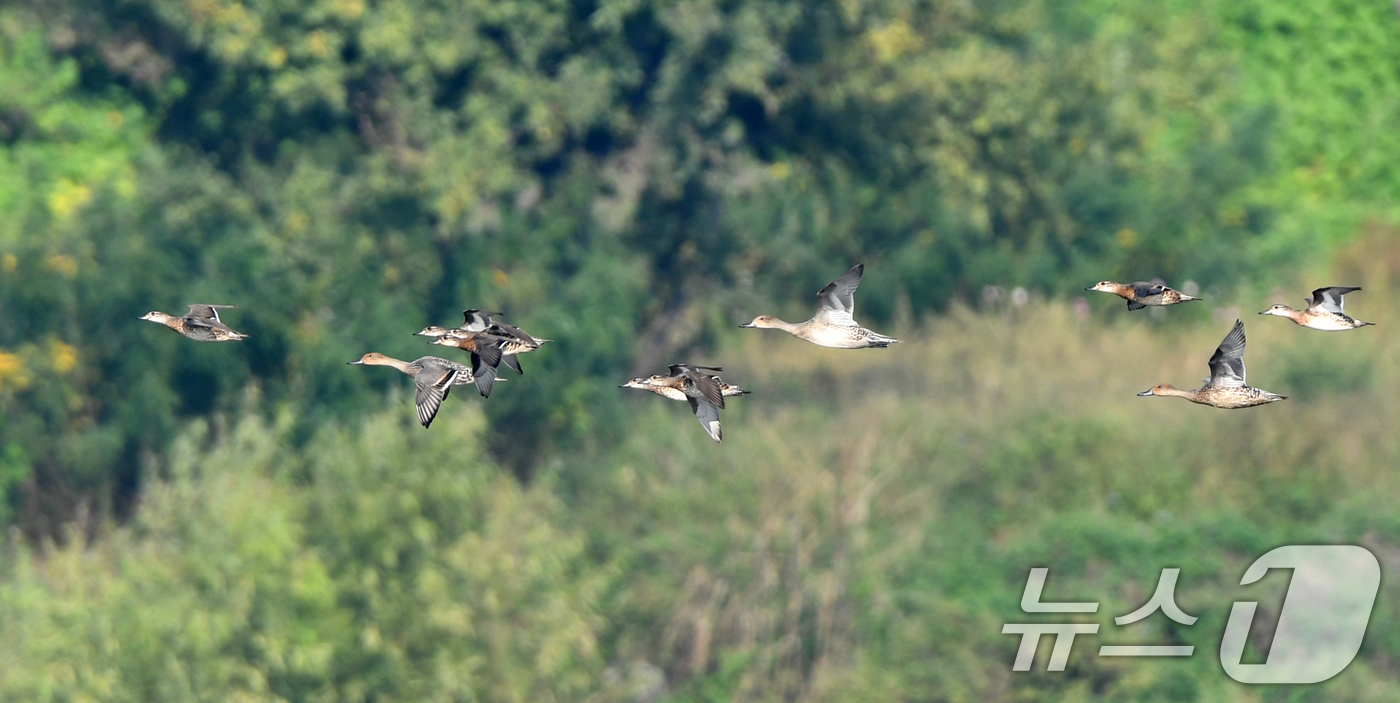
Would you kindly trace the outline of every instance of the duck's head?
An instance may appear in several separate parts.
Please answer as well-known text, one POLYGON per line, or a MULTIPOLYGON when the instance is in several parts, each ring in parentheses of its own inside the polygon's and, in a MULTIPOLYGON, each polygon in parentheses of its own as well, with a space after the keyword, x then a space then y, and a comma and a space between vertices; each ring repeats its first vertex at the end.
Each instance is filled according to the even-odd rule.
POLYGON ((462 338, 450 334, 446 334, 432 339, 429 344, 457 347, 461 348, 466 340, 462 338))
POLYGON ((1158 396, 1173 395, 1178 389, 1169 384, 1157 384, 1146 390, 1137 394, 1139 396, 1158 396))
POLYGON ((1111 281, 1100 281, 1094 285, 1084 290, 1091 291, 1106 292, 1115 293, 1119 284, 1111 281))
POLYGON ((635 388, 646 389, 654 387, 661 383, 667 377, 660 375, 653 375, 645 378, 640 377, 634 378, 619 386, 623 388, 635 388))
POLYGON ((777 319, 771 316, 763 315, 756 317, 749 323, 739 325, 740 328, 772 328, 777 326, 777 319))
POLYGON ((437 337, 441 337, 445 335, 449 332, 446 328, 434 325, 427 326, 420 331, 414 334, 416 336, 437 337))
POLYGON ((1287 317, 1292 310, 1288 306, 1281 304, 1275 304, 1267 309, 1258 313, 1261 315, 1270 315, 1287 317))
POLYGON ((158 311, 152 311, 147 313, 139 319, 149 321, 153 321, 164 324, 165 323, 172 318, 168 314, 158 311))
POLYGON ((374 352, 364 354, 359 360, 347 362, 350 365, 388 365, 389 361, 388 357, 380 353, 374 352))

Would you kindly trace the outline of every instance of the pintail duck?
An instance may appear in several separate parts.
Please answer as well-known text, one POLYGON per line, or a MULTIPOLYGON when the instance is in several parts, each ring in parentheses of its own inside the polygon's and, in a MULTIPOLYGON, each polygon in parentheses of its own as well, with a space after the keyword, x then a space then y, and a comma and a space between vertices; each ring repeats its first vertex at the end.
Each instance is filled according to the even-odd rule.
POLYGON ((158 311, 150 311, 139 319, 157 322, 164 325, 186 337, 198 341, 208 341, 212 342, 235 341, 246 339, 247 335, 233 330, 224 324, 219 318, 217 310, 237 307, 232 305, 190 304, 187 315, 177 317, 158 311))
POLYGON ((800 323, 790 323, 774 317, 763 315, 756 317, 751 323, 738 325, 742 328, 774 328, 783 330, 802 339, 825 347, 842 348, 884 348, 900 340, 874 332, 859 325, 853 320, 854 304, 854 294, 860 283, 863 275, 863 263, 857 263, 847 273, 825 286, 818 294, 819 303, 817 313, 810 319, 800 323))
POLYGON ((673 400, 685 400, 689 402, 696 417, 709 436, 717 442, 722 442, 722 433, 718 410, 725 407, 724 397, 746 394, 750 391, 726 383, 716 375, 707 372, 723 371, 718 367, 707 367, 684 364, 673 364, 669 367, 670 375, 653 375, 647 378, 634 378, 619 387, 644 389, 673 400))
POLYGON ((502 349, 505 339, 488 331, 470 333, 448 334, 434 339, 429 343, 439 345, 455 347, 471 353, 471 370, 474 374, 475 382, 482 397, 488 397, 496 379, 498 366, 504 358, 509 358, 507 365, 518 369, 518 362, 512 357, 504 357, 502 349))
POLYGON ((499 312, 486 312, 476 309, 468 309, 463 311, 464 323, 456 328, 449 328, 433 325, 427 327, 414 334, 418 336, 424 336, 436 338, 444 336, 455 331, 464 332, 477 332, 486 330, 492 323, 492 317, 504 314, 499 312))
POLYGON ((402 361, 379 353, 372 352, 366 354, 359 360, 347 362, 351 365, 370 365, 389 366, 415 378, 415 402, 418 418, 424 428, 428 428, 453 385, 465 385, 473 382, 473 375, 470 369, 459 363, 432 356, 421 357, 411 362, 402 361))
POLYGON ((1311 298, 1305 298, 1306 309, 1296 310, 1282 304, 1276 304, 1258 314, 1285 317, 1302 326, 1316 330, 1329 331, 1343 331, 1374 324, 1357 320, 1345 314, 1343 296, 1349 293, 1362 290, 1360 287, 1346 287, 1335 286, 1320 288, 1313 291, 1311 298))
POLYGON ((1200 300, 1202 298, 1189 296, 1162 284, 1140 281, 1129 284, 1123 284, 1110 281, 1102 281, 1085 290, 1111 293, 1126 299, 1128 310, 1137 310, 1149 306, 1167 306, 1185 302, 1200 300))
POLYGON ((1229 409, 1249 407, 1287 399, 1283 396, 1247 385, 1243 358, 1246 342, 1243 323, 1239 319, 1216 350, 1209 361, 1211 376, 1200 389, 1192 390, 1179 389, 1167 384, 1159 384, 1137 395, 1141 396, 1179 396, 1196 403, 1229 409))
POLYGON ((499 316, 504 313, 485 312, 475 309, 468 309, 463 312, 465 320, 462 326, 452 329, 436 326, 426 327, 415 335, 437 338, 451 336, 468 338, 476 333, 485 331, 504 338, 501 348, 504 363, 518 373, 524 373, 518 361, 514 356, 536 350, 542 345, 553 340, 535 338, 514 325, 492 320, 492 316, 499 316))

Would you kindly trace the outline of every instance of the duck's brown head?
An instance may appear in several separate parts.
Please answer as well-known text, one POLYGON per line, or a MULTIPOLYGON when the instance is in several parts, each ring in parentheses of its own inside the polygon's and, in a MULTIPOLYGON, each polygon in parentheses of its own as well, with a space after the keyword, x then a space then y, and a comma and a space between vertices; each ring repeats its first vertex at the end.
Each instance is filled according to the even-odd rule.
POLYGON ((430 325, 415 333, 415 336, 436 337, 434 338, 441 337, 448 334, 449 330, 443 327, 434 325, 430 325))
POLYGON ((1169 384, 1157 384, 1146 390, 1137 394, 1139 396, 1159 396, 1174 395, 1178 389, 1169 384))
POLYGON ((447 334, 433 339, 428 343, 432 344, 455 347, 469 350, 473 348, 473 339, 447 334))
POLYGON ((159 311, 152 311, 147 313, 138 319, 157 322, 163 324, 172 319, 170 315, 159 311))
POLYGON ((760 315, 747 324, 740 324, 739 328, 771 328, 776 327, 777 320, 773 317, 765 315, 760 315))
POLYGON ((1107 292, 1117 294, 1121 285, 1111 281, 1101 281, 1092 286, 1085 289, 1089 291, 1107 292))
POLYGON ((377 352, 365 353, 359 360, 352 361, 347 363, 351 365, 389 365, 389 357, 377 352))
POLYGON ((1261 315, 1269 315, 1289 317, 1293 310, 1284 304, 1275 304, 1267 309, 1258 313, 1261 315))

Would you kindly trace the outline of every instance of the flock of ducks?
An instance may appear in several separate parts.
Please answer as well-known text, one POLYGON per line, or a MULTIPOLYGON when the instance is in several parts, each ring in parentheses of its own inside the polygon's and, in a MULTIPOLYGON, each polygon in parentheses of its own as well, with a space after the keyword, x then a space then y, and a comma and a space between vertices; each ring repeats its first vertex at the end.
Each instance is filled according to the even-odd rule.
MULTIPOLYGON (((1198 389, 1190 390, 1177 388, 1169 384, 1158 384, 1137 395, 1142 396, 1177 396, 1201 404, 1227 409, 1250 407, 1286 399, 1283 395, 1248 386, 1243 358, 1246 342, 1243 322, 1238 320, 1212 355, 1208 363, 1211 374, 1198 389)), ((1314 290, 1304 309, 1296 310, 1281 304, 1274 305, 1258 314, 1287 317, 1301 326, 1322 331, 1345 331, 1372 324, 1351 318, 1343 311, 1343 295, 1362 289, 1358 287, 1327 287, 1314 290)), ((1127 284, 1103 281, 1086 290, 1113 293, 1127 300, 1129 310, 1135 310, 1150 306, 1167 306, 1199 299, 1181 293, 1164 285, 1142 282, 1127 284)))
MULTIPOLYGON (((465 309, 463 325, 453 328, 429 326, 413 334, 429 338, 431 344, 457 348, 470 354, 470 365, 431 355, 405 362, 373 351, 348 364, 392 367, 414 379, 417 416, 424 428, 429 427, 453 386, 475 384, 482 397, 489 397, 501 364, 523 375, 518 356, 536 350, 551 340, 537 338, 506 322, 493 319, 503 314, 465 309)), ((764 314, 738 327, 778 329, 819 346, 846 349, 885 348, 900 341, 859 325, 854 319, 854 294, 862 279, 864 267, 859 263, 817 292, 818 308, 811 319, 793 324, 764 314)), ((1238 320, 1208 361, 1211 374, 1200 389, 1188 390, 1161 383, 1137 395, 1142 396, 1178 396, 1200 404, 1229 409, 1249 407, 1282 400, 1287 397, 1247 385, 1243 360, 1246 342, 1243 322, 1238 320)), ((726 399, 751 392, 726 382, 718 374, 722 368, 679 363, 670 365, 668 374, 631 379, 619 387, 646 390, 672 400, 688 402, 697 420, 713 440, 723 441, 719 411, 725 408, 726 399)), ((1315 290, 1303 310, 1277 304, 1258 314, 1281 316, 1307 328, 1326 331, 1349 330, 1372 324, 1351 318, 1343 310, 1343 297, 1360 287, 1326 287, 1315 290)), ((221 342, 248 338, 221 322, 217 310, 235 308, 231 305, 193 304, 183 317, 152 310, 140 319, 161 323, 191 340, 221 342)), ((1085 290, 1111 293, 1126 299, 1129 311, 1200 300, 1159 283, 1137 282, 1129 284, 1103 281, 1085 290)))

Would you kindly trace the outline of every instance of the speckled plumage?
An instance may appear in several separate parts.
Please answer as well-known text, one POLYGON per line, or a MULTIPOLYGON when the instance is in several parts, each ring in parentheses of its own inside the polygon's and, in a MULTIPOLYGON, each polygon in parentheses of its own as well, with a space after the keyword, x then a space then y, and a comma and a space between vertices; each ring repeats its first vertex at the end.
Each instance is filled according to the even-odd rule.
POLYGON ((347 363, 353 365, 367 365, 390 366, 414 378, 415 386, 415 403, 418 419, 425 429, 429 427, 453 385, 464 385, 474 382, 472 370, 459 363, 433 356, 424 356, 410 362, 400 360, 381 354, 372 352, 366 354, 360 359, 347 363))
POLYGON ((1167 306, 1192 301, 1200 300, 1200 298, 1189 296, 1162 284, 1140 281, 1129 284, 1125 284, 1108 281, 1103 281, 1085 289, 1089 291, 1105 292, 1114 294, 1125 299, 1129 310, 1136 310, 1151 306, 1167 306))
POLYGON ((1200 404, 1226 409, 1250 407, 1286 399, 1284 396, 1247 385, 1243 358, 1246 342, 1243 323, 1238 319, 1234 326, 1218 347, 1209 361, 1211 376, 1201 388, 1193 390, 1180 389, 1168 384, 1159 384, 1137 395, 1141 396, 1178 396, 1200 404))
POLYGON ((722 368, 697 366, 685 364, 673 364, 669 367, 670 375, 655 375, 645 378, 634 378, 619 387, 647 390, 670 399, 688 401, 697 419, 710 437, 717 442, 722 442, 722 430, 717 411, 725 407, 724 397, 748 394, 747 390, 726 383, 718 376, 709 372, 719 372, 722 368))
POLYGON ((246 334, 240 333, 230 328, 219 319, 218 309, 228 309, 237 307, 232 305, 190 304, 186 316, 174 316, 158 311, 150 311, 139 319, 160 323, 191 340, 213 342, 238 341, 247 338, 246 334))

